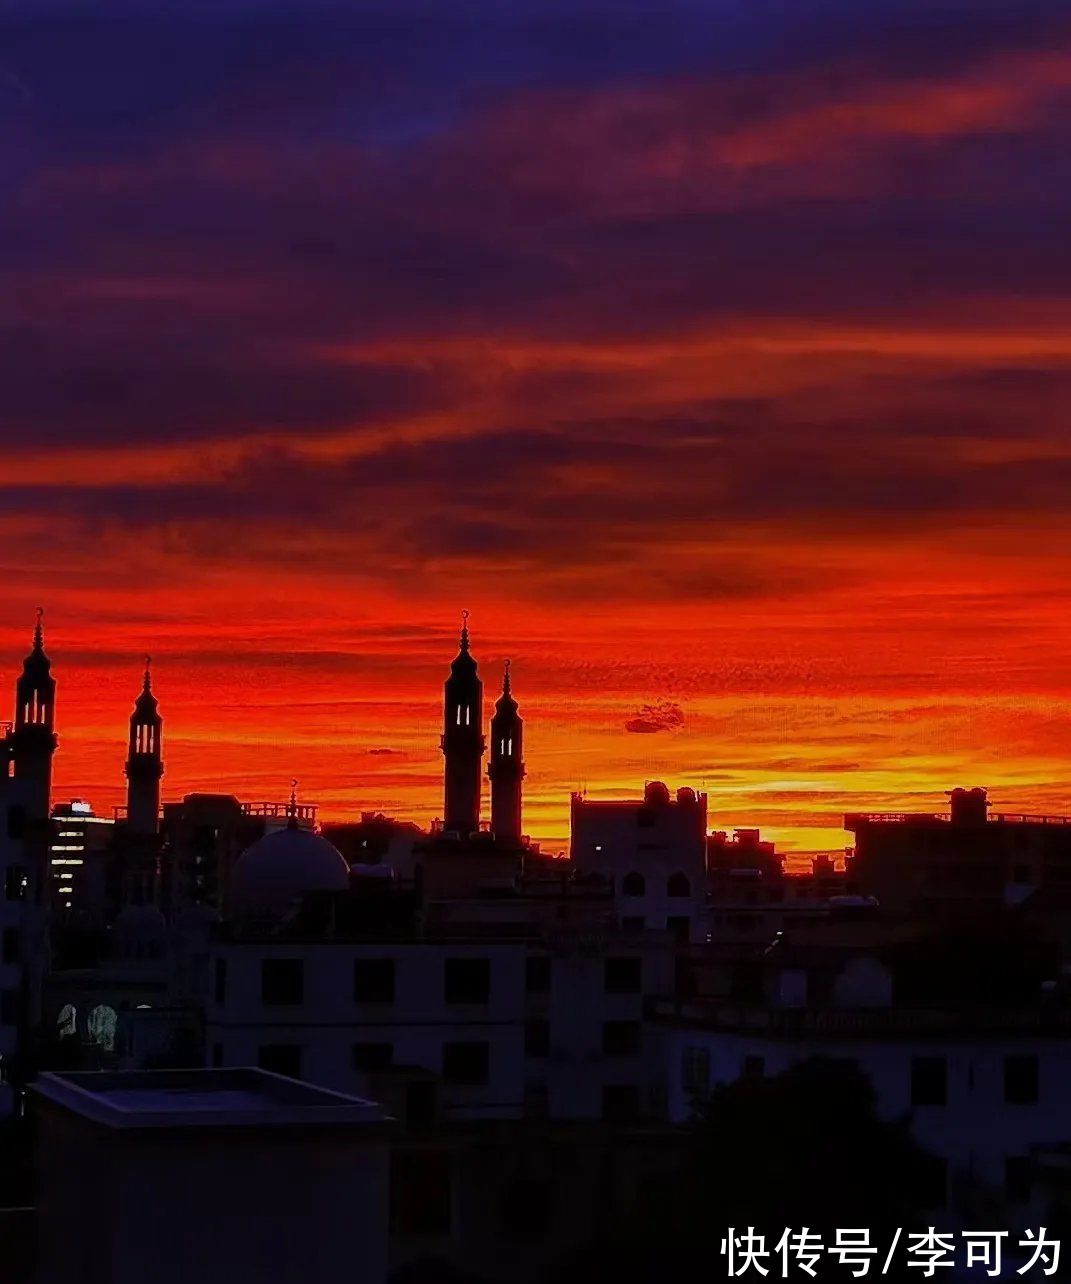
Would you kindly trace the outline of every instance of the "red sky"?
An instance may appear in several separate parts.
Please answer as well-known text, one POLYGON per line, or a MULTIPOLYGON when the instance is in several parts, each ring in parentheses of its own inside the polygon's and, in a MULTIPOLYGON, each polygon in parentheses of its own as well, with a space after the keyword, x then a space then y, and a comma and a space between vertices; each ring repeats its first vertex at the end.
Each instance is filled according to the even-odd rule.
POLYGON ((1071 125, 1071 40, 1057 4, 919 3, 617 7, 610 27, 594 3, 448 20, 407 6, 247 5, 236 1, 172 18, 78 19, 66 39, 28 5, 0 18, 0 160, 16 181, 1 214, 0 651, 12 683, 41 603, 60 690, 57 791, 107 807, 121 799, 125 726, 145 651, 152 652, 166 735, 165 797, 205 788, 282 799, 293 775, 326 817, 378 808, 425 822, 440 811, 439 700, 462 606, 471 610, 474 650, 491 694, 508 654, 528 732, 527 828, 542 838, 564 838, 570 789, 634 793, 648 776, 706 787, 716 827, 755 825, 794 849, 842 847, 844 810, 939 806, 951 786, 983 784, 1006 810, 1071 811, 1067 661, 1071 631, 1071 323, 1066 152, 1071 125))

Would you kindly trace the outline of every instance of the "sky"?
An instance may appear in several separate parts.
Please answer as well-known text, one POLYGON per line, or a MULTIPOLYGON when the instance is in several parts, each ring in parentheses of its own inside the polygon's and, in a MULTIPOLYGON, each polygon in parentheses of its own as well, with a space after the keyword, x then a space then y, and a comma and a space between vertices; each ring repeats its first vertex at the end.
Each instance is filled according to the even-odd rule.
POLYGON ((682 0, 676 2, 208 0, 0 0, 0 664, 13 683, 40 604, 59 688, 56 796, 120 803, 126 724, 148 651, 165 720, 165 798, 201 788, 282 800, 293 777, 326 819, 377 809, 425 823, 441 812, 440 700, 464 607, 489 695, 508 655, 527 731, 526 829, 552 843, 567 835, 568 794, 635 795, 648 777, 707 789, 713 827, 756 826, 794 851, 842 848, 844 811, 942 808, 952 786, 982 784, 1002 811, 1071 812, 1068 652, 1071 641, 1071 236, 1071 15, 1053 0, 682 0))

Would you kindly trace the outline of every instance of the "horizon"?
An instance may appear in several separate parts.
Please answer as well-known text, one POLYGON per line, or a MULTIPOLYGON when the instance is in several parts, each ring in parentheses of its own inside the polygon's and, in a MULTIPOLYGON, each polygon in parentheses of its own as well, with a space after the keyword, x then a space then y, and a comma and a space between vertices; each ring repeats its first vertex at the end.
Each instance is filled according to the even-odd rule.
MULTIPOLYGON (((305 736, 283 744, 269 735, 280 705, 262 701, 230 671, 230 703, 220 703, 218 692, 200 704, 201 687, 189 669, 177 668, 176 708, 195 719, 185 730, 170 708, 167 661, 153 655, 153 687, 164 719, 165 803, 195 792, 233 793, 246 802, 283 801, 296 777, 302 801, 317 806, 319 823, 351 820, 374 810, 427 827, 442 815, 442 756, 437 744, 442 718, 441 684, 457 646, 456 638, 435 665, 440 681, 432 691, 364 702, 357 694, 313 685, 302 702, 282 705, 305 736), (381 735, 366 743, 353 733, 350 715, 373 708, 381 714, 388 703, 414 712, 393 746, 381 735), (241 762, 266 755, 282 769, 242 770, 241 762), (362 775, 348 781, 345 765, 362 775), (304 777, 297 768, 302 762, 313 769, 304 777)), ((597 799, 638 797, 646 780, 663 779, 673 787, 689 784, 708 794, 708 831, 756 828, 787 857, 791 869, 818 852, 842 853, 852 840, 838 819, 850 811, 948 811, 947 793, 957 785, 987 787, 994 812, 1060 814, 1059 808, 1024 804, 1023 796, 1008 789, 995 798, 992 785, 972 779, 949 780, 933 790, 868 792, 861 788, 824 792, 823 799, 843 798, 835 824, 815 823, 824 817, 806 809, 818 790, 786 787, 799 781, 773 781, 773 767, 757 758, 748 766, 759 785, 754 795, 736 785, 720 791, 688 764, 686 754, 697 744, 680 709, 624 709, 624 721, 615 727, 611 701, 603 703, 604 724, 592 726, 586 713, 584 750, 592 759, 622 763, 618 779, 564 781, 542 768, 537 755, 548 737, 540 732, 535 710, 556 709, 552 699, 524 687, 513 655, 483 660, 478 623, 472 625, 472 647, 484 685, 485 725, 500 687, 504 660, 509 657, 526 738, 525 832, 548 848, 569 843, 568 800, 575 790, 597 799), (647 758, 614 758, 629 741, 651 746, 647 758), (780 809, 770 812, 770 796, 779 793, 780 809), (674 767, 660 770, 659 750, 674 767), (651 728, 625 730, 646 718, 651 728), (748 799, 757 795, 762 803, 748 810, 748 799), (641 774, 628 776, 629 764, 641 774)), ((58 683, 57 712, 60 751, 56 754, 53 797, 59 802, 79 797, 105 816, 126 799, 123 769, 129 716, 141 684, 145 658, 128 674, 112 656, 104 665, 98 652, 58 653, 45 615, 45 645, 58 683), (93 710, 96 722, 66 726, 68 700, 76 711, 93 710)), ((307 654, 277 657, 281 671, 308 674, 307 654)), ((836 764, 829 774, 853 776, 848 764, 836 764)), ((487 777, 483 777, 484 819, 489 815, 487 777)), ((410 671, 414 682, 427 663, 410 671)), ((11 684, 20 666, 11 665, 11 684)))

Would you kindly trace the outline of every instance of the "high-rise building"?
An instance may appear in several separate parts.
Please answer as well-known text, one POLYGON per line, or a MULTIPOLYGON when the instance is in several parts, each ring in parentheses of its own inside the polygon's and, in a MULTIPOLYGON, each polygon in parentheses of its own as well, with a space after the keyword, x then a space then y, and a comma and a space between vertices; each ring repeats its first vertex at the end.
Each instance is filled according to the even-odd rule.
POLYGON ((53 919, 60 922, 79 920, 87 926, 103 923, 107 901, 107 853, 114 835, 114 818, 98 816, 89 803, 79 798, 65 803, 58 803, 51 809, 52 831, 49 847, 48 900, 53 919))

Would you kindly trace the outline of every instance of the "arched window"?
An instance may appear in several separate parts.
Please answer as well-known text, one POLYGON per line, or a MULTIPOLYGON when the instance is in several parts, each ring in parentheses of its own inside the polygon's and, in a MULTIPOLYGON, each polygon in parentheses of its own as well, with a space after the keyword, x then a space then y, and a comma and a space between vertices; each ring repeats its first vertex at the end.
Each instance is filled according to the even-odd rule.
POLYGON ((667 892, 670 897, 688 897, 691 893, 691 885, 689 880, 685 874, 679 871, 671 875, 667 881, 667 892))
POLYGON ((77 1035, 77 1015, 75 1006, 69 1003, 64 1005, 60 1011, 57 1022, 57 1034, 60 1039, 71 1037, 77 1035))
POLYGON ((636 871, 632 871, 625 875, 622 881, 622 893, 627 896, 632 896, 636 897, 645 895, 645 879, 643 875, 636 871))
POLYGON ((90 1011, 88 1019, 88 1033, 90 1041, 109 1051, 114 1050, 117 1021, 117 1015, 114 1009, 106 1005, 101 1005, 90 1011))

